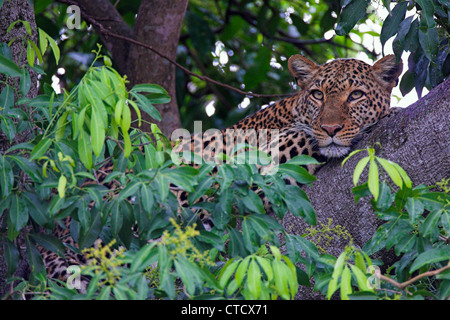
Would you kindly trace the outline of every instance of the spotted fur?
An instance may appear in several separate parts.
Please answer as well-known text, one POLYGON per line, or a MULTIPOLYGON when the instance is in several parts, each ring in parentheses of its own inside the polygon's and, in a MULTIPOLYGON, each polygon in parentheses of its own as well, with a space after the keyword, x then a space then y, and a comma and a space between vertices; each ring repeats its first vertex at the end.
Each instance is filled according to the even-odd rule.
MULTIPOLYGON (((322 162, 328 158, 337 158, 345 156, 361 135, 380 119, 390 113, 390 95, 402 70, 402 65, 396 63, 394 55, 387 55, 372 66, 361 61, 353 59, 337 59, 319 66, 301 55, 293 55, 288 62, 288 67, 301 90, 297 93, 273 104, 240 121, 230 128, 222 130, 212 130, 194 135, 183 141, 175 148, 180 151, 184 149, 200 154, 208 161, 213 161, 220 151, 230 153, 236 142, 245 143, 267 149, 267 145, 258 145, 262 134, 267 134, 266 141, 275 140, 271 130, 275 130, 279 143, 279 162, 283 163, 300 154, 316 157, 322 162)), ((43 250, 44 260, 50 278, 64 278, 66 267, 75 262, 84 263, 83 258, 75 254, 71 254, 64 259, 48 251, 43 250)), ((70 240, 67 229, 61 228, 59 236, 66 242, 70 240)), ((187 193, 178 191, 180 205, 186 205, 187 193)), ((313 174, 318 167, 309 165, 308 170, 313 174)))

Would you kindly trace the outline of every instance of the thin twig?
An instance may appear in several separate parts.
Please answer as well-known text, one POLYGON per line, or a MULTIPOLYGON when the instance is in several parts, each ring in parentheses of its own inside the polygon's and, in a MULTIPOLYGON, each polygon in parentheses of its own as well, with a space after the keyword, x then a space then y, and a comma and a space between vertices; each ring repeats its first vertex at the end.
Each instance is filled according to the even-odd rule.
POLYGON ((390 283, 401 290, 403 290, 410 285, 415 282, 422 278, 426 277, 430 277, 441 273, 447 270, 450 270, 450 264, 444 267, 433 271, 429 271, 421 274, 409 280, 402 283, 400 283, 388 277, 383 275, 379 275, 380 279, 390 283))
POLYGON ((149 45, 125 36, 120 35, 110 31, 104 27, 104 26, 91 16, 85 13, 85 19, 89 22, 96 26, 102 34, 118 39, 123 40, 128 42, 148 49, 161 57, 165 59, 186 73, 203 81, 212 83, 229 89, 246 96, 250 96, 258 98, 272 98, 276 97, 278 98, 290 96, 295 93, 287 94, 275 94, 271 95, 254 93, 252 92, 247 92, 223 83, 203 75, 200 75, 194 72, 193 72, 181 65, 171 58, 155 49, 149 45))

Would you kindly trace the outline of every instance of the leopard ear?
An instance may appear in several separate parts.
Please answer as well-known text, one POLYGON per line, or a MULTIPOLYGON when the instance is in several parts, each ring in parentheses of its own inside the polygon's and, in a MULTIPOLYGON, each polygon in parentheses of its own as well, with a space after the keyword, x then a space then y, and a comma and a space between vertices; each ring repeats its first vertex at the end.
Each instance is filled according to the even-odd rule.
POLYGON ((375 77, 389 92, 392 88, 396 86, 398 82, 398 78, 402 72, 403 66, 401 60, 398 64, 394 55, 388 55, 376 62, 373 67, 373 73, 375 77))
POLYGON ((301 55, 294 55, 289 58, 288 63, 288 67, 291 73, 296 79, 298 85, 303 89, 309 81, 314 77, 318 69, 318 65, 312 61, 306 58, 301 55))

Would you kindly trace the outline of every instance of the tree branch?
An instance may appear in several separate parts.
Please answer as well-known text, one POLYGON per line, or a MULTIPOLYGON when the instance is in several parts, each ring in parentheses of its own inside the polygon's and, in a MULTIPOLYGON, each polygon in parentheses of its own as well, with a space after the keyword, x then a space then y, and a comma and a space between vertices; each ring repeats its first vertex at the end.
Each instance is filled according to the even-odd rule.
MULTIPOLYGON (((415 186, 422 184, 431 186, 445 178, 449 178, 450 170, 450 117, 450 80, 449 78, 414 104, 402 110, 390 118, 383 119, 373 128, 372 132, 363 136, 361 140, 354 146, 355 150, 374 146, 378 141, 381 145, 381 149, 377 147, 377 156, 396 162, 405 170, 415 186)), ((304 186, 303 189, 308 196, 315 211, 318 222, 326 223, 331 217, 333 226, 339 225, 347 230, 353 239, 353 245, 362 248, 372 237, 380 225, 385 222, 377 217, 370 202, 370 197, 361 198, 356 204, 352 191, 353 185, 352 178, 354 169, 365 153, 361 152, 351 157, 342 168, 341 165, 342 159, 330 161, 319 170, 316 174, 317 179, 312 186, 304 186)), ((287 214, 282 222, 285 229, 290 230, 295 234, 302 235, 309 226, 303 219, 287 214)), ((338 257, 349 243, 343 239, 336 239, 327 246, 327 253, 338 257)), ((385 267, 392 265, 398 258, 393 252, 380 251, 374 254, 372 258, 382 260, 385 267)), ((307 299, 320 299, 320 295, 302 288, 299 297, 307 299)), ((368 178, 366 170, 361 177, 362 181, 368 178)))
POLYGON ((129 43, 137 45, 150 50, 179 68, 184 72, 189 75, 197 78, 203 81, 209 82, 236 92, 246 96, 250 96, 260 98, 273 98, 275 97, 280 98, 292 95, 293 94, 284 94, 282 95, 278 94, 274 95, 260 94, 251 92, 247 92, 233 87, 203 75, 200 75, 196 73, 191 71, 178 63, 173 59, 155 49, 151 46, 123 35, 117 34, 106 29, 104 25, 93 18, 88 16, 87 20, 95 26, 101 34, 125 41, 129 43))
POLYGON ((379 275, 380 279, 390 283, 401 290, 403 290, 415 282, 421 279, 421 278, 434 276, 443 272, 447 270, 450 270, 450 263, 449 265, 433 271, 429 271, 421 274, 409 280, 402 283, 398 283, 398 282, 388 277, 383 275, 379 275))
POLYGON ((110 51, 113 59, 118 70, 121 74, 125 74, 127 69, 127 64, 129 49, 129 42, 122 39, 113 41, 103 32, 99 32, 99 28, 98 21, 102 21, 102 28, 116 34, 119 34, 126 37, 131 37, 132 33, 132 29, 125 22, 115 7, 118 3, 118 0, 114 5, 108 0, 99 0, 95 1, 89 0, 57 0, 62 3, 69 5, 75 5, 79 6, 83 17, 87 22, 93 24, 95 30, 108 50, 110 51), (101 14, 101 16, 97 16, 97 14, 101 14))

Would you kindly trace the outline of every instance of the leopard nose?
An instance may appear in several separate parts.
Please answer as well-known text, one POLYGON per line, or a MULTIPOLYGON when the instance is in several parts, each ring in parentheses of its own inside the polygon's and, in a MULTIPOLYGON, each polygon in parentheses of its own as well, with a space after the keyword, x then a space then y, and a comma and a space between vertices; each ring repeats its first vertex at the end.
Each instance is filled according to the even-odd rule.
POLYGON ((338 125, 333 125, 329 126, 325 125, 321 125, 321 128, 327 132, 330 137, 332 137, 336 135, 342 128, 342 126, 338 125))

